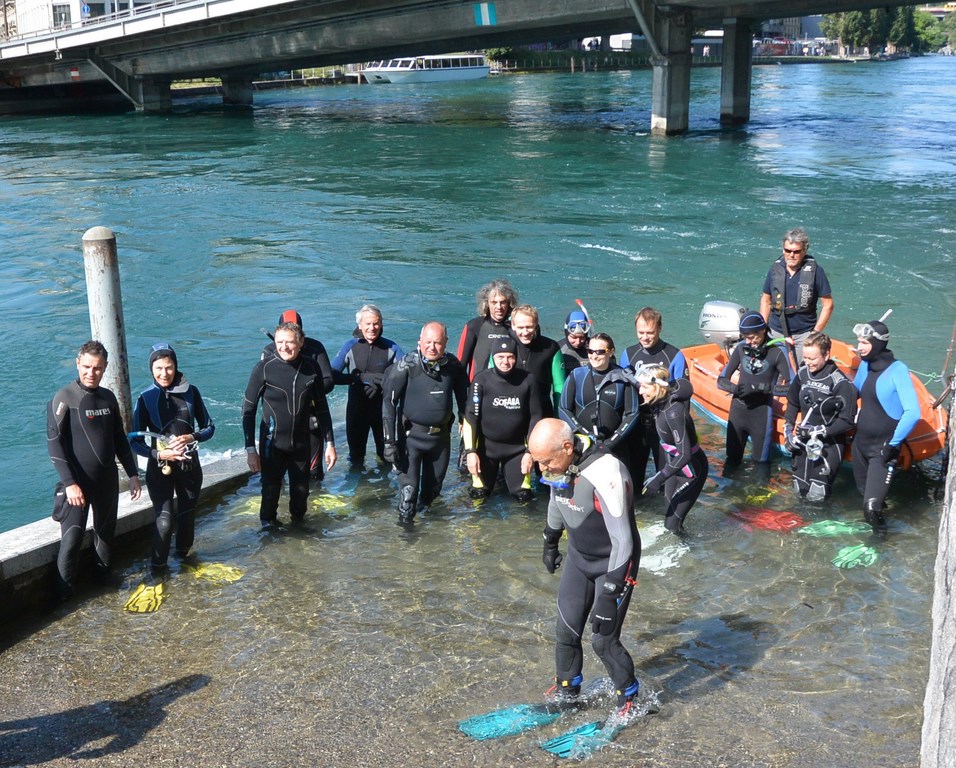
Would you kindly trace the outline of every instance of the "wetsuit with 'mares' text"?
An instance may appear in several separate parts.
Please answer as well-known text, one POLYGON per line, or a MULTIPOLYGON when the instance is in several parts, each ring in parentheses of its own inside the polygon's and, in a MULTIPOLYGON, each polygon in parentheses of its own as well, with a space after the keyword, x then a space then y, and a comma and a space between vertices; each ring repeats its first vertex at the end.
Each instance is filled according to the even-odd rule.
POLYGON ((118 478, 115 459, 119 459, 129 478, 137 475, 136 463, 124 430, 119 407, 115 395, 104 387, 86 388, 77 380, 60 389, 49 403, 47 413, 47 450, 60 479, 55 490, 53 519, 60 523, 62 537, 57 564, 62 589, 71 590, 75 583, 80 551, 91 505, 93 512, 93 538, 97 567, 102 573, 109 570, 112 544, 116 528, 118 505, 118 478), (86 500, 85 507, 68 504, 65 488, 74 484, 79 485, 86 500))

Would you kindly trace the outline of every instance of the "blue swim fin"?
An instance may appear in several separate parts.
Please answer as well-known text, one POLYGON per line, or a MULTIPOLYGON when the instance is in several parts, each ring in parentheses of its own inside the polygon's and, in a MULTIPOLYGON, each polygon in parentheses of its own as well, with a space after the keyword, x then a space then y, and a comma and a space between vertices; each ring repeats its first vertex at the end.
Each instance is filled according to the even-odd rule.
POLYGON ((541 747, 546 751, 563 758, 574 757, 584 757, 613 740, 619 729, 605 728, 605 721, 594 721, 568 731, 542 743, 541 747))
POLYGON ((459 722, 459 730, 470 738, 481 741, 517 735, 522 732, 553 723, 562 715, 561 711, 545 704, 521 704, 468 718, 459 722))

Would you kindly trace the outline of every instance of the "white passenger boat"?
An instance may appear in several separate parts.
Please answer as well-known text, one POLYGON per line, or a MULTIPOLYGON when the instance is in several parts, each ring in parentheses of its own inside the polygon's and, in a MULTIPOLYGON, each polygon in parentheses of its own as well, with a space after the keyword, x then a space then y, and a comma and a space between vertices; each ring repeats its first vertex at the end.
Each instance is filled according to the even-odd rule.
POLYGON ((488 76, 490 67, 485 57, 479 54, 451 54, 443 55, 399 58, 369 63, 362 71, 368 83, 413 83, 458 81, 482 79, 488 76))

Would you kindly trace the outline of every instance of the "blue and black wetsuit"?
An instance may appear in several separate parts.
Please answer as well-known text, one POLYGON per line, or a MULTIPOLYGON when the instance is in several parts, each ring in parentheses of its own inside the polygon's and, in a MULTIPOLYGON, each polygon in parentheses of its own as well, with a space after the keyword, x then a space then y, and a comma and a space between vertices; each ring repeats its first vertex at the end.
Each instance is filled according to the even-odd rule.
POLYGON ((773 397, 786 394, 793 375, 786 352, 778 345, 762 344, 754 348, 745 342, 740 342, 734 349, 717 382, 719 388, 732 394, 733 398, 729 412, 726 441, 726 460, 725 471, 732 469, 741 463, 748 438, 752 441, 752 454, 756 463, 768 463, 773 442, 773 397), (734 385, 730 377, 739 370, 740 374, 738 382, 734 385))
POLYGON ((604 371, 597 371, 590 366, 576 369, 565 382, 559 412, 560 418, 570 425, 577 433, 593 437, 601 441, 619 459, 629 466, 629 447, 625 437, 638 418, 639 397, 633 384, 620 367, 613 365, 604 371))
MULTIPOLYGON (((174 528, 176 532, 176 551, 178 556, 185 558, 193 544, 195 527, 195 510, 202 484, 203 475, 197 453, 190 453, 185 461, 172 461, 168 463, 170 473, 164 475, 158 461, 159 449, 154 438, 140 437, 132 438, 131 445, 136 453, 147 458, 146 482, 156 519, 151 555, 151 566, 157 570, 165 568, 174 528)), ((208 441, 215 433, 215 427, 198 389, 189 383, 184 375, 177 371, 173 384, 166 388, 154 383, 139 396, 133 414, 133 431, 148 431, 170 436, 192 435, 196 442, 208 441)))
POLYGON ((427 362, 416 352, 403 357, 390 368, 385 380, 383 406, 383 432, 386 443, 398 445, 400 456, 398 464, 401 499, 399 507, 400 520, 410 522, 420 508, 427 507, 440 493, 447 470, 450 453, 450 434, 454 418, 453 410, 457 405, 458 415, 464 415, 468 384, 467 374, 455 356, 447 353, 439 361, 427 362))
POLYGON ((115 395, 103 386, 88 390, 77 380, 60 389, 47 406, 47 451, 60 478, 55 490, 53 519, 61 524, 61 541, 57 562, 61 593, 69 594, 75 585, 80 551, 91 505, 93 512, 93 539, 97 568, 103 576, 109 572, 118 508, 118 477, 116 463, 118 458, 129 477, 137 476, 136 463, 123 426, 121 413, 115 395), (65 488, 75 484, 81 488, 86 501, 85 507, 68 504, 65 488))
POLYGON ((819 371, 812 374, 807 366, 802 366, 790 384, 785 419, 785 434, 797 436, 797 443, 788 437, 788 444, 796 446, 791 450, 794 491, 812 501, 827 499, 842 462, 848 431, 853 428, 857 409, 857 392, 849 380, 830 359, 819 371), (812 444, 810 453, 805 445, 812 434, 820 442, 819 451, 815 440, 812 444), (798 414, 802 415, 799 426, 795 423, 798 414))
POLYGON ((662 451, 666 458, 666 463, 657 473, 657 479, 662 480, 667 506, 665 521, 666 528, 675 533, 683 533, 683 522, 702 490, 708 474, 709 464, 706 455, 699 445, 695 426, 690 411, 690 401, 694 389, 688 379, 678 379, 679 384, 667 397, 649 407, 654 418, 655 428, 662 451))
POLYGON ((242 424, 246 449, 255 447, 256 429, 256 414, 260 399, 262 403, 262 414, 259 426, 259 450, 261 465, 262 498, 259 519, 265 524, 273 524, 277 519, 278 504, 284 475, 289 475, 290 511, 293 520, 300 520, 305 516, 309 491, 311 455, 310 432, 320 431, 324 443, 335 445, 331 417, 320 373, 310 360, 300 355, 289 363, 277 357, 261 360, 253 369, 245 392, 242 408, 242 424), (317 418, 318 424, 310 428, 311 418, 317 418))
MULTIPOLYGON (((630 462, 629 468, 635 483, 642 484, 645 477, 650 456, 654 459, 655 471, 660 471, 663 463, 654 415, 646 404, 641 403, 637 422, 628 435, 630 462)), ((681 349, 659 339, 652 347, 645 348, 639 343, 627 348, 621 360, 621 366, 633 372, 640 366, 660 365, 668 368, 671 383, 688 377, 686 361, 681 349)))
POLYGON ((471 401, 465 414, 463 429, 463 441, 466 450, 478 453, 481 468, 480 477, 472 477, 472 496, 479 498, 490 495, 494 487, 500 470, 502 469, 509 492, 517 499, 528 502, 532 497, 530 476, 521 472, 521 462, 526 450, 528 435, 542 417, 540 388, 534 375, 514 367, 507 374, 493 368, 479 372, 471 386, 471 401))
MULTIPOLYGON (((304 344, 299 356, 310 361, 319 375, 321 387, 326 395, 332 392, 335 383, 327 350, 321 342, 311 337, 305 337, 304 344)), ((324 432, 320 426, 323 417, 317 410, 311 423, 310 434, 310 451, 309 468, 312 481, 321 481, 325 475, 324 460, 325 443, 324 432)), ((261 359, 277 358, 276 347, 274 342, 267 345, 262 352, 261 359)))
POLYGON ((376 453, 383 462, 384 438, 382 426, 383 385, 387 369, 405 354, 394 341, 380 337, 370 344, 357 328, 352 337, 342 347, 331 364, 333 377, 336 384, 349 386, 346 413, 346 432, 349 451, 349 463, 360 466, 365 458, 369 431, 372 432, 376 453))
POLYGON ((574 689, 582 683, 583 657, 582 637, 586 623, 593 620, 597 596, 608 588, 617 594, 616 624, 609 634, 592 633, 592 648, 604 665, 620 694, 633 694, 637 689, 632 658, 620 639, 640 561, 641 543, 633 512, 633 487, 626 466, 612 454, 586 437, 575 436, 574 456, 566 488, 552 487, 544 539, 556 547, 563 529, 568 532, 568 551, 563 560, 558 596, 558 613, 556 631, 556 675, 559 686, 574 689))
POLYGON ((862 361, 853 382, 861 397, 856 432, 852 445, 852 467, 857 488, 864 498, 865 519, 877 528, 885 524, 882 512, 895 466, 895 459, 905 440, 920 418, 919 400, 907 367, 895 358, 890 350, 884 349, 878 353, 867 355, 862 361))

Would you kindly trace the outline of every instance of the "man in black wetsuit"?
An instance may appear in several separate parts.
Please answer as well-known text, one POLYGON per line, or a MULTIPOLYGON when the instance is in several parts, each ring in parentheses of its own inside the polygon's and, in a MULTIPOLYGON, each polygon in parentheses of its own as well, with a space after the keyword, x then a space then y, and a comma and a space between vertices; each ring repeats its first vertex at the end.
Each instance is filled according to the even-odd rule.
MULTIPOLYGON (((311 337, 304 337, 303 347, 300 354, 310 361, 320 376, 322 388, 327 396, 332 391, 335 384, 327 350, 321 342, 311 337)), ((324 433, 319 424, 321 419, 319 413, 315 412, 310 423, 310 450, 309 467, 311 479, 318 482, 324 478, 325 470, 323 459, 325 451, 324 433)), ((277 324, 293 323, 302 329, 302 318, 298 312, 290 309, 281 313, 277 324)), ((274 341, 264 348, 261 356, 262 360, 276 357, 276 345, 274 341)))
MULTIPOLYGON (((643 366, 662 365, 669 370, 670 381, 675 382, 681 378, 688 378, 686 362, 682 351, 661 339, 662 317, 659 311, 650 307, 644 307, 638 311, 635 317, 635 327, 638 343, 628 347, 621 359, 621 366, 632 372, 643 366)), ((653 456, 656 471, 660 472, 664 465, 655 419, 650 406, 642 401, 637 422, 628 435, 630 463, 629 468, 635 483, 644 483, 649 457, 653 456)))
POLYGON ((333 377, 336 384, 349 386, 346 413, 346 430, 349 449, 349 462, 353 467, 361 468, 364 461, 369 432, 373 435, 376 452, 380 460, 384 461, 384 436, 382 428, 383 383, 388 368, 404 355, 400 347, 394 342, 382 336, 383 326, 382 313, 376 305, 366 304, 356 312, 356 328, 351 338, 342 347, 332 362, 333 377))
POLYGON ((831 488, 843 459, 847 433, 854 425, 857 409, 857 393, 852 383, 838 368, 830 356, 831 340, 825 333, 813 332, 805 339, 803 347, 803 366, 799 369, 788 390, 785 429, 786 445, 792 456, 793 483, 795 492, 812 501, 822 501, 829 497, 831 488), (799 425, 795 422, 799 413, 801 417, 799 425))
POLYGON ((619 638, 631 598, 641 554, 641 544, 632 509, 633 486, 625 465, 586 436, 573 434, 569 425, 557 419, 541 419, 529 438, 529 450, 543 472, 543 480, 552 487, 544 536, 543 564, 551 574, 564 565, 559 587, 556 638, 556 684, 550 695, 559 702, 574 703, 583 682, 583 656, 582 637, 586 623, 590 620, 593 648, 616 686, 620 714, 626 717, 638 692, 633 660, 619 638), (567 557, 561 554, 558 546, 564 530, 568 535, 567 557))
POLYGON ((471 402, 466 413, 462 433, 467 456, 467 467, 472 476, 471 498, 485 498, 491 494, 501 469, 509 491, 519 502, 532 500, 531 481, 532 460, 526 449, 528 434, 542 416, 541 394, 535 375, 516 367, 516 341, 508 337, 497 342, 493 348, 494 367, 478 373, 471 385, 471 402))
POLYGON ((533 373, 538 383, 541 394, 541 405, 544 417, 554 416, 558 406, 566 377, 563 358, 558 343, 542 334, 539 325, 539 315, 537 309, 530 305, 521 305, 513 310, 511 320, 512 335, 518 343, 515 348, 517 357, 517 368, 533 373))
POLYGON ((254 472, 261 471, 262 492, 260 520, 264 528, 272 528, 278 525, 277 511, 284 476, 288 473, 290 498, 289 509, 293 522, 301 521, 306 513, 309 490, 310 444, 310 419, 316 414, 325 445, 326 468, 330 470, 336 460, 332 423, 321 375, 310 360, 301 354, 305 341, 300 325, 293 322, 283 322, 275 329, 276 356, 260 360, 252 371, 245 393, 242 408, 242 424, 249 468, 254 472), (256 428, 256 414, 260 399, 262 403, 262 416, 259 426, 259 451, 255 448, 256 428))
POLYGON ((468 374, 470 382, 478 372, 488 367, 491 355, 491 346, 494 341, 509 336, 509 318, 518 301, 518 296, 507 280, 495 280, 480 288, 477 294, 477 304, 478 316, 468 321, 463 329, 459 342, 457 358, 468 374))
POLYGON ((75 587, 80 551, 91 505, 93 513, 93 538, 97 577, 106 583, 111 579, 110 564, 118 510, 118 475, 115 460, 119 459, 129 478, 130 496, 135 501, 142 493, 135 460, 128 442, 116 396, 109 390, 99 386, 107 365, 107 350, 99 341, 89 341, 80 348, 76 360, 78 378, 58 391, 47 407, 47 442, 48 452, 60 479, 55 489, 53 519, 61 524, 61 541, 57 561, 58 589, 61 599, 72 596, 75 587))
POLYGON ((422 328, 417 351, 405 356, 390 368, 384 384, 383 421, 386 460, 394 464, 399 473, 400 499, 398 508, 400 524, 410 523, 418 511, 428 507, 440 493, 449 462, 451 428, 454 421, 453 409, 456 404, 460 420, 464 413, 468 382, 467 374, 455 356, 445 352, 447 344, 447 329, 440 322, 429 322, 422 328))

